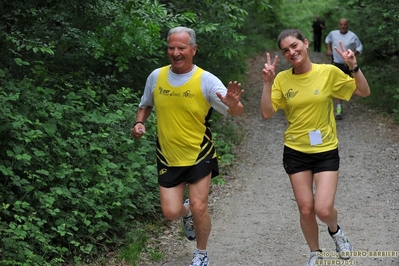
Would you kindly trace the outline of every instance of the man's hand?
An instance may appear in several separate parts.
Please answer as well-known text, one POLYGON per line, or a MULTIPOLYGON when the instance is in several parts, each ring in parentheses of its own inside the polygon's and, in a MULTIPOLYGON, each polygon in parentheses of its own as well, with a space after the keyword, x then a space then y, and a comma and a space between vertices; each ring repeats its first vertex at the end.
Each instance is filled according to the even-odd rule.
POLYGON ((137 123, 136 126, 135 124, 131 130, 131 132, 132 136, 136 139, 139 139, 145 134, 146 130, 145 125, 142 123, 137 123))
POLYGON ((242 96, 244 92, 245 91, 241 89, 241 84, 236 81, 232 82, 233 81, 230 81, 227 87, 227 91, 225 96, 221 95, 218 91, 217 95, 221 101, 231 109, 235 108, 239 103, 242 96))

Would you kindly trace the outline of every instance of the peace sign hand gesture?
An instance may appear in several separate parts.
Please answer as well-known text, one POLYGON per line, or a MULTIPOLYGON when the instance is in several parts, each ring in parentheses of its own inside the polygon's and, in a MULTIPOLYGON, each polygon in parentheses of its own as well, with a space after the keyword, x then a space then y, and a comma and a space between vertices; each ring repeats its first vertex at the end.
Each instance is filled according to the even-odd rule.
POLYGON ((272 83, 274 79, 275 75, 275 71, 277 64, 278 60, 278 56, 276 55, 274 58, 274 60, 272 64, 271 62, 271 58, 269 53, 266 53, 266 64, 264 64, 264 67, 262 71, 262 76, 264 83, 272 83))
POLYGON ((340 50, 336 47, 334 47, 335 51, 341 56, 350 69, 354 69, 357 65, 357 61, 355 55, 355 53, 350 49, 346 50, 344 46, 340 40, 339 42, 340 46, 341 50, 340 50))

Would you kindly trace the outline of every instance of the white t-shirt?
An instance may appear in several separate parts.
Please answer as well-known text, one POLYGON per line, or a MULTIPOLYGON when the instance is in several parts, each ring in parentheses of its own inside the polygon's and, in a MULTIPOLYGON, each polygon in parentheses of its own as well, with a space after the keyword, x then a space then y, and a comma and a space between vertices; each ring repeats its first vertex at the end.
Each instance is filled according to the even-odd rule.
POLYGON ((363 48, 361 41, 357 36, 357 35, 351 31, 349 31, 345 34, 341 34, 339 30, 335 30, 333 31, 332 31, 326 36, 325 43, 330 43, 332 44, 333 58, 333 62, 341 64, 345 64, 345 62, 341 56, 335 51, 334 47, 337 47, 340 51, 340 46, 339 41, 342 41, 343 45, 344 45, 345 49, 350 49, 354 52, 357 51, 362 54, 363 48))

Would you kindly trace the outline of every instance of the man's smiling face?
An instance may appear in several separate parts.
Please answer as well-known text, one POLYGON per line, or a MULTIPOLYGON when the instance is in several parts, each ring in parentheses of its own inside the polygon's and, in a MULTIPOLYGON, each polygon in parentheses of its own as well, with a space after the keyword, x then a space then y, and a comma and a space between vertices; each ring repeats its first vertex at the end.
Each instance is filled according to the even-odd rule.
POLYGON ((184 32, 178 32, 180 33, 175 33, 169 36, 168 49, 167 53, 171 63, 172 67, 172 71, 177 74, 182 74, 187 73, 191 71, 193 66, 193 57, 195 56, 197 49, 197 45, 191 46, 189 43, 189 39, 190 37, 188 33, 184 32))

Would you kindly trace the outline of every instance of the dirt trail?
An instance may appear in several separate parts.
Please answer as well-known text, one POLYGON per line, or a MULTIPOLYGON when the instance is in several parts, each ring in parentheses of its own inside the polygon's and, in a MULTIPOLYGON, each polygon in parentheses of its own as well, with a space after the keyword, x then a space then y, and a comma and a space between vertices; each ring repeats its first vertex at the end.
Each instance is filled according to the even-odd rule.
MULTIPOLYGON (((272 119, 266 121, 261 119, 259 108, 262 85, 260 73, 264 63, 264 54, 248 61, 248 80, 244 87, 246 91, 243 101, 246 108, 245 114, 236 120, 245 128, 246 138, 237 149, 238 154, 234 162, 234 166, 228 178, 227 184, 220 186, 213 185, 210 200, 212 220, 212 230, 208 246, 211 266, 246 266, 269 265, 273 266, 304 265, 307 260, 308 248, 300 228, 297 208, 289 180, 282 166, 283 135, 286 125, 284 114, 278 111, 272 119)), ((399 127, 381 114, 356 103, 356 99, 343 104, 344 119, 337 123, 341 161, 340 180, 335 202, 339 212, 339 223, 353 244, 358 256, 344 264, 342 260, 337 260, 333 257, 325 258, 327 265, 385 265, 394 266, 399 264, 399 127), (381 255, 376 258, 369 255, 381 255), (376 252, 392 252, 386 254, 376 252), (382 255, 394 255, 388 257, 382 255)), ((170 224, 170 228, 164 232, 164 236, 156 240, 158 248, 167 252, 163 260, 155 263, 141 262, 141 265, 188 266, 196 244, 181 237, 177 222, 170 224)), ((326 226, 319 222, 320 242, 322 250, 333 254, 335 246, 328 234, 326 226)), ((328 58, 322 53, 311 53, 312 62, 328 63, 328 58)), ((280 59, 278 67, 282 69, 289 67, 279 52, 280 59)))

